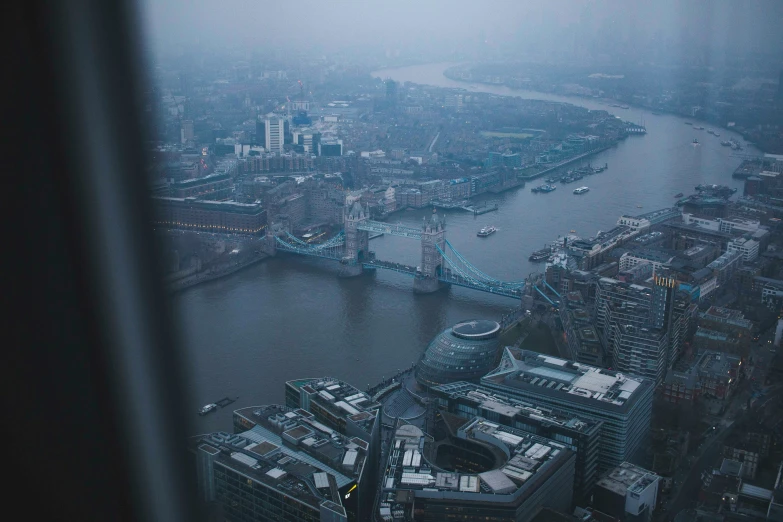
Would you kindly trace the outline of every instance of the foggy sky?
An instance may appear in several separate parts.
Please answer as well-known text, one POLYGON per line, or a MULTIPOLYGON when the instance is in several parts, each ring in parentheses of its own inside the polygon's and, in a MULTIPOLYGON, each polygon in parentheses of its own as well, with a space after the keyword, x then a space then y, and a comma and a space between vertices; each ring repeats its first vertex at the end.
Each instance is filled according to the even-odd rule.
POLYGON ((385 49, 424 52, 474 48, 481 45, 522 53, 531 50, 576 51, 582 48, 612 50, 659 47, 673 53, 679 49, 701 47, 717 52, 727 49, 740 54, 750 51, 769 50, 783 51, 783 0, 544 0, 291 0, 140 0, 147 38, 156 50, 178 46, 268 46, 284 49, 307 49, 316 46, 327 52, 350 49, 385 49))

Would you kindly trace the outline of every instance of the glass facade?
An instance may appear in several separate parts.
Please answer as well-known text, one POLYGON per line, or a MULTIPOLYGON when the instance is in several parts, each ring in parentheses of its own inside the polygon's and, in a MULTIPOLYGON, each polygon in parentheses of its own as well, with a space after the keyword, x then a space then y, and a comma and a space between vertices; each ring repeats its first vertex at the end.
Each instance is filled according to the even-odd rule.
POLYGON ((256 522, 260 520, 300 522, 318 522, 320 518, 320 510, 318 506, 311 506, 300 502, 280 492, 220 464, 216 463, 214 471, 216 500, 222 504, 227 518, 233 521, 242 522, 256 522))
POLYGON ((451 327, 439 334, 430 344, 418 364, 415 373, 417 381, 424 386, 430 387, 450 382, 478 380, 495 366, 500 346, 499 341, 500 325, 493 321, 469 321, 451 327))

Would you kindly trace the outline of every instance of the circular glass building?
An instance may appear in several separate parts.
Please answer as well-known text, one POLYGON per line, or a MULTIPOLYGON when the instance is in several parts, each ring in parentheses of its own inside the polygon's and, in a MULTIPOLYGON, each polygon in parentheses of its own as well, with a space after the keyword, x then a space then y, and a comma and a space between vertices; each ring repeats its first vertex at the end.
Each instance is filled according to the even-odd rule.
POLYGON ((431 342, 416 367, 415 374, 417 380, 422 386, 430 387, 457 381, 476 381, 495 367, 500 346, 499 342, 500 324, 490 320, 473 320, 461 322, 443 331, 431 342))

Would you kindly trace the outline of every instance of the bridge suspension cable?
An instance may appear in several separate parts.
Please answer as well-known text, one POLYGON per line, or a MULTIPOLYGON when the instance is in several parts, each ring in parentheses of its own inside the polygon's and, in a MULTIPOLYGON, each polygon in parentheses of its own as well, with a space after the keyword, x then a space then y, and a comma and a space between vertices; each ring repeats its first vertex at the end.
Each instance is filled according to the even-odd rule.
MULTIPOLYGON (((477 268, 459 253, 449 241, 445 240, 446 245, 447 245, 468 271, 472 272, 474 275, 473 279, 477 278, 483 282, 495 286, 499 286, 507 288, 520 288, 525 285, 525 281, 506 282, 495 279, 477 268)), ((444 256, 444 258, 449 259, 446 255, 441 252, 444 256)), ((455 264, 451 261, 449 261, 453 265, 455 264)))
POLYGON ((455 262, 436 244, 436 248, 446 262, 451 268, 458 275, 461 280, 457 280, 450 276, 443 278, 445 281, 460 284, 463 286, 468 286, 497 294, 517 297, 521 294, 524 283, 522 285, 515 287, 498 285, 490 282, 478 279, 473 275, 463 269, 460 264, 455 262))

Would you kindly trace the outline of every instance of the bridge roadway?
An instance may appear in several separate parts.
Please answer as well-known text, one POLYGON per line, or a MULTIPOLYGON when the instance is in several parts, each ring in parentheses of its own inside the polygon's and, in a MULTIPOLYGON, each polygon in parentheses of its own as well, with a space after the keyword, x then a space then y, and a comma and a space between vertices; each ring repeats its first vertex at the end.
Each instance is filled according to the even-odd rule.
MULTIPOLYGON (((509 297, 520 299, 523 294, 523 288, 509 288, 495 287, 483 284, 475 280, 465 277, 448 269, 445 273, 439 276, 438 280, 443 283, 450 284, 494 294, 509 297)), ((363 266, 369 268, 377 268, 395 271, 401 273, 412 276, 417 276, 417 271, 416 267, 393 262, 379 260, 363 261, 363 266)))
MULTIPOLYGON (((513 298, 521 299, 524 291, 524 284, 514 284, 497 281, 471 266, 458 252, 454 251, 461 263, 452 260, 437 246, 446 266, 438 276, 440 282, 513 298)), ((293 243, 286 241, 279 237, 275 238, 278 250, 292 253, 344 262, 344 238, 336 237, 322 245, 308 245, 288 234, 293 243)), ((366 221, 357 227, 363 231, 386 234, 421 240, 423 230, 399 224, 393 224, 371 221, 366 221)), ((389 270, 415 277, 423 277, 418 267, 375 259, 374 253, 370 252, 368 258, 360 261, 364 268, 389 270)))
POLYGON ((392 224, 383 222, 371 221, 366 221, 357 226, 358 231, 359 230, 376 233, 381 233, 405 238, 421 240, 422 236, 422 232, 421 228, 415 228, 400 224, 392 224))

